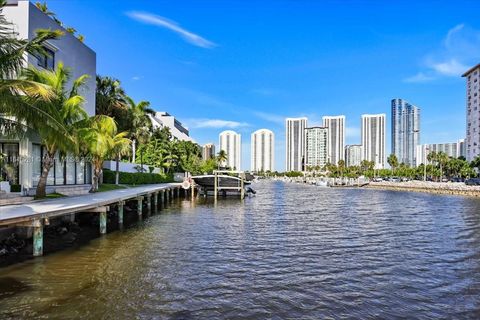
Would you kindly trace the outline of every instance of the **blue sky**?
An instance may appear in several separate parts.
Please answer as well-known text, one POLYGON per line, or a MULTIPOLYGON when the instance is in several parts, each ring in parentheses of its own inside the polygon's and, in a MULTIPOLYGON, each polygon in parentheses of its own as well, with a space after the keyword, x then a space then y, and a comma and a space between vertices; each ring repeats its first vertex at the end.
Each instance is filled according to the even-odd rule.
MULTIPOLYGON (((250 165, 250 133, 260 128, 269 128, 276 133, 276 169, 284 170, 285 135, 284 117, 307 116, 310 124, 320 124, 322 115, 346 114, 347 144, 360 143, 360 115, 364 113, 385 113, 390 120, 390 99, 403 98, 421 108, 421 143, 436 143, 454 141, 465 136, 465 84, 460 75, 470 67, 480 62, 480 1, 280 1, 227 0, 205 1, 49 0, 48 5, 66 25, 73 26, 86 37, 86 43, 96 51, 98 73, 119 78, 128 92, 135 100, 148 100, 157 111, 167 111, 189 126, 193 138, 199 143, 218 142, 218 134, 225 129, 234 129, 242 134, 242 167, 247 170, 250 165)), ((388 136, 387 153, 390 153, 390 136, 388 136)), ((390 134, 389 122, 386 130, 390 134)))

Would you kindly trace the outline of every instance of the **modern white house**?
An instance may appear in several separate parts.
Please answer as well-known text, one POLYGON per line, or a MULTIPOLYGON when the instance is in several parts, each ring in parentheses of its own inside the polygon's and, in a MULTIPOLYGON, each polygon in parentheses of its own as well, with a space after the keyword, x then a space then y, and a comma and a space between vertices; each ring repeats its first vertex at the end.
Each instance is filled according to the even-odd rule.
POLYGON ((274 171, 274 134, 271 130, 265 129, 259 129, 251 134, 251 170, 254 172, 259 172, 274 171))
MULTIPOLYGON (((69 33, 51 18, 42 12, 27 0, 9 0, 3 12, 7 20, 13 23, 16 35, 21 39, 33 39, 36 29, 43 29, 62 30, 65 34, 60 39, 50 41, 45 44, 45 50, 50 54, 40 57, 28 55, 26 64, 39 68, 54 69, 61 62, 71 70, 73 80, 85 74, 90 76, 84 89, 81 93, 86 99, 85 108, 89 115, 95 115, 96 67, 96 53, 73 35, 69 33)), ((9 181, 11 185, 21 186, 21 189, 29 193, 33 193, 40 177, 43 149, 36 133, 31 131, 21 138, 8 138, 0 133, 0 152, 6 155, 4 165, 0 170, 3 180, 9 181)), ((67 188, 73 185, 91 185, 91 165, 82 160, 67 156, 64 160, 58 156, 48 178, 47 185, 47 192, 58 191, 62 188, 67 188)))
POLYGON ((154 116, 150 116, 151 121, 154 128, 159 128, 168 127, 173 137, 181 141, 194 141, 189 135, 189 131, 187 127, 186 127, 179 121, 173 116, 166 112, 156 112, 154 116))
POLYGON ((221 164, 230 168, 234 170, 241 170, 241 135, 231 130, 227 130, 220 133, 219 137, 219 141, 220 149, 226 152, 227 157, 227 161, 221 164))
POLYGON ((286 118, 285 122, 286 130, 286 171, 303 171, 305 164, 305 129, 307 126, 307 122, 308 120, 305 116, 300 118, 286 118))
POLYGON ((326 116, 322 117, 323 127, 328 128, 328 148, 327 146, 328 161, 329 163, 337 165, 339 160, 344 160, 345 132, 345 118, 344 114, 339 116, 326 116))
POLYGON ((375 164, 375 169, 382 169, 385 167, 386 157, 386 114, 365 114, 361 116, 361 129, 362 153, 362 160, 373 161, 375 164))

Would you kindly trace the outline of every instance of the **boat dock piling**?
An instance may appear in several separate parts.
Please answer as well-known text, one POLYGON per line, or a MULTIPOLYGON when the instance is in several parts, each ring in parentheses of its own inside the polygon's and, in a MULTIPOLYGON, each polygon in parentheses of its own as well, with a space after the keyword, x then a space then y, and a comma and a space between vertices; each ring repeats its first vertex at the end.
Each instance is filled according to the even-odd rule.
POLYGON ((225 192, 229 190, 238 191, 242 200, 245 198, 245 188, 244 188, 246 176, 244 171, 238 171, 218 170, 214 170, 213 175, 214 173, 214 199, 216 202, 218 195, 218 193, 221 191, 225 192), (234 174, 238 175, 239 181, 238 185, 236 186, 221 186, 219 179, 219 175, 223 175, 224 174, 234 174))
POLYGON ((147 210, 146 214, 147 218, 152 212, 152 201, 154 214, 164 208, 175 198, 179 198, 181 186, 177 183, 164 184, 136 187, 78 196, 38 201, 20 205, 0 206, 0 228, 6 228, 17 227, 28 228, 32 232, 33 246, 33 256, 43 256, 44 239, 43 234, 44 226, 49 226, 51 218, 73 216, 77 213, 91 213, 99 215, 99 232, 102 236, 107 233, 107 214, 113 206, 117 208, 119 230, 123 229, 124 217, 124 207, 127 201, 137 201, 137 213, 139 222, 143 219, 143 208, 145 203, 147 210))

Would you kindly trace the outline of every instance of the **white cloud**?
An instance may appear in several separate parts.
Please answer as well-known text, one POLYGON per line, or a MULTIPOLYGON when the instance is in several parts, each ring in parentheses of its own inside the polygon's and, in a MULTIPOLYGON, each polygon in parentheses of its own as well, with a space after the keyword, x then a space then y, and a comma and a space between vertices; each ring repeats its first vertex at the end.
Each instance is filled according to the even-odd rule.
POLYGON ((181 36, 185 40, 190 43, 196 46, 204 48, 212 48, 216 46, 216 44, 198 35, 179 26, 176 22, 172 21, 160 16, 145 12, 139 12, 134 11, 126 13, 129 17, 140 22, 165 28, 174 32, 181 36))
POLYGON ((459 76, 466 71, 469 67, 457 61, 456 59, 452 58, 450 60, 431 64, 431 68, 438 73, 442 75, 449 76, 459 76))
POLYGON ((133 75, 132 80, 137 81, 142 79, 144 77, 140 76, 134 76, 133 75))
POLYGON ((190 127, 197 128, 236 128, 249 126, 249 124, 244 122, 240 122, 227 120, 215 119, 192 119, 185 121, 185 122, 189 124, 190 127))
POLYGON ((477 63, 480 56, 480 31, 469 27, 464 24, 459 24, 448 30, 440 46, 437 50, 431 52, 423 58, 422 70, 415 75, 404 79, 404 82, 419 83, 430 81, 443 77, 459 77, 473 65, 477 63))
POLYGON ((431 81, 435 79, 435 77, 427 75, 426 74, 422 72, 418 72, 416 75, 409 77, 406 78, 402 81, 409 83, 420 83, 427 82, 431 81))
POLYGON ((257 111, 253 111, 253 115, 254 115, 259 118, 273 123, 280 124, 284 124, 285 122, 285 117, 280 115, 268 113, 257 111))

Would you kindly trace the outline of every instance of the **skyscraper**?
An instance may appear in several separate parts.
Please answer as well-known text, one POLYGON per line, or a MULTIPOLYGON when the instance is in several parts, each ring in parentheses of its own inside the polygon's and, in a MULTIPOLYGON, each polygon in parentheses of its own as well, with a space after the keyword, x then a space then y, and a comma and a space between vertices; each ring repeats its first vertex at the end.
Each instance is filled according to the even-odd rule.
POLYGON ((220 150, 226 151, 227 157, 227 161, 221 164, 230 168, 233 170, 240 170, 241 166, 241 135, 231 130, 227 130, 220 133, 219 137, 220 143, 220 150))
POLYGON ((321 168, 325 166, 327 162, 328 133, 328 129, 323 127, 312 127, 305 129, 306 142, 306 146, 305 167, 319 167, 321 168))
POLYGON ((306 116, 301 118, 287 118, 286 121, 286 171, 303 171, 304 167, 305 145, 305 128, 307 125, 307 120, 306 116))
POLYGON ((411 166, 416 166, 416 147, 420 142, 420 109, 404 100, 400 99, 393 99, 391 103, 392 117, 392 153, 396 155, 399 163, 404 163, 411 166))
POLYGON ((428 144, 418 145, 416 149, 417 167, 421 164, 425 164, 425 163, 429 164, 427 157, 429 153, 434 152, 438 153, 439 152, 444 152, 447 156, 452 158, 465 157, 465 139, 460 139, 455 142, 450 143, 428 144))
POLYGON ((323 122, 323 127, 328 127, 328 133, 327 162, 337 165, 339 160, 344 160, 345 132, 345 116, 341 115, 339 116, 325 116, 322 118, 323 122))
POLYGON ((360 166, 362 159, 363 153, 362 149, 363 151, 362 145, 349 145, 345 146, 345 162, 347 167, 352 166, 360 166))
POLYGON ((385 153, 386 145, 385 133, 386 129, 386 114, 372 114, 374 115, 365 114, 361 116, 362 123, 361 128, 362 158, 362 160, 373 161, 376 169, 381 169, 385 167, 385 163, 386 157, 385 153))
POLYGON ((212 143, 206 143, 202 148, 202 159, 204 160, 208 160, 214 158, 215 158, 215 145, 212 143))
POLYGON ((480 63, 463 74, 462 77, 466 78, 466 144, 466 155, 467 161, 471 161, 480 154, 480 98, 478 94, 480 87, 480 63))
POLYGON ((267 129, 261 129, 256 131, 251 134, 251 169, 253 172, 257 172, 274 171, 274 133, 267 129))

